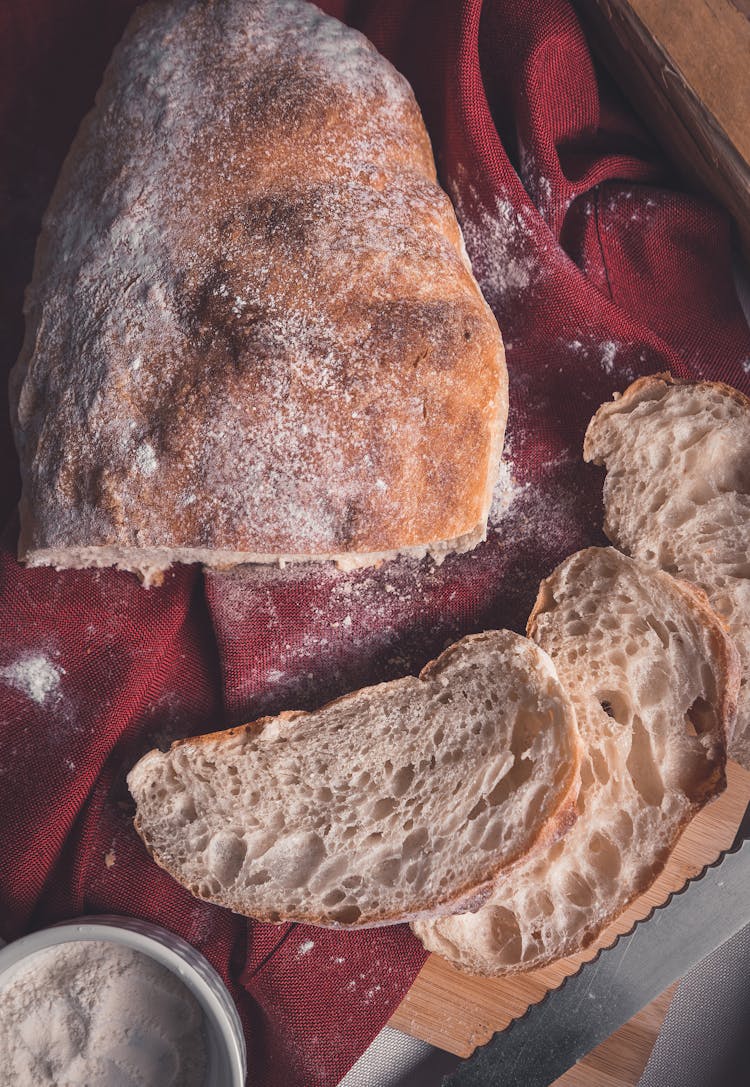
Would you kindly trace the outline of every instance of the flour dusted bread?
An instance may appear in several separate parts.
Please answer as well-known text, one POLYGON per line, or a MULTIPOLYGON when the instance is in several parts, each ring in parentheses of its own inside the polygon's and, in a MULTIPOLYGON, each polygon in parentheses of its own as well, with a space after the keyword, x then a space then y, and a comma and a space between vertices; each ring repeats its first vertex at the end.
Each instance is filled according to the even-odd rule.
POLYGON ((724 788, 726 731, 732 723, 739 680, 736 650, 701 594, 660 571, 611 549, 590 548, 571 556, 543 583, 529 623, 529 633, 550 655, 575 704, 583 748, 578 817, 564 837, 552 845, 532 851, 497 882, 489 901, 478 913, 416 923, 413 929, 427 947, 468 971, 483 974, 505 974, 533 968, 584 948, 656 878, 686 822, 709 800, 724 788))
POLYGON ((600 408, 587 429, 584 457, 608 468, 604 488, 605 530, 614 543, 636 557, 652 563, 702 587, 714 608, 725 620, 739 651, 743 672, 736 727, 729 746, 729 755, 750 769, 750 401, 738 391, 720 383, 678 381, 666 373, 637 380, 623 394, 600 408))
POLYGON ((463 638, 415 677, 363 689, 312 713, 288 713, 224 732, 179 742, 166 753, 151 751, 131 771, 127 783, 137 805, 136 827, 157 861, 195 894, 245 914, 270 921, 293 920, 330 926, 361 926, 400 921, 424 914, 476 907, 485 897, 496 874, 539 840, 554 840, 570 821, 578 782, 579 744, 573 708, 547 655, 530 641, 507 631, 463 638))
POLYGON ((26 303, 26 338, 11 384, 22 476, 20 556, 27 564, 66 567, 117 565, 153 582, 175 560, 225 567, 245 562, 332 558, 352 566, 402 552, 417 555, 467 549, 483 538, 507 415, 507 381, 500 333, 471 273, 452 205, 437 183, 430 144, 410 86, 362 36, 301 0, 160 0, 137 11, 106 73, 95 107, 80 127, 45 217, 26 303))

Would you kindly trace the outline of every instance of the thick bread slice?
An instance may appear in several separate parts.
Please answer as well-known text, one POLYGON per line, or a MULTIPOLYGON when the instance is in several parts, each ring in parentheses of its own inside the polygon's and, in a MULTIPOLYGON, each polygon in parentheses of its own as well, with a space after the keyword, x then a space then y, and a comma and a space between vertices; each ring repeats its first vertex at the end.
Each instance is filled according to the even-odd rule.
POLYGON ((535 967, 584 948, 656 878, 680 833, 691 816, 725 786, 725 731, 733 719, 739 679, 736 649, 700 593, 652 567, 637 562, 612 549, 589 548, 568 558, 542 586, 529 622, 529 633, 549 652, 574 701, 584 750, 577 820, 560 842, 533 851, 499 879, 488 903, 478 913, 418 923, 413 929, 427 947, 472 973, 500 975, 535 967))
POLYGON ((44 220, 25 306, 26 339, 12 378, 13 422, 22 475, 19 556, 26 564, 62 567, 119 566, 154 584, 172 562, 200 562, 219 569, 246 563, 334 560, 344 567, 366 565, 402 553, 436 557, 473 548, 485 535, 507 415, 507 375, 500 332, 472 274, 452 204, 438 184, 430 142, 410 85, 362 35, 301 0, 161 0, 138 8, 106 72, 101 89, 70 150, 44 220))
POLYGON ((457 643, 415 676, 360 690, 312 713, 287 713, 238 728, 176 743, 167 753, 152 750, 132 769, 127 782, 137 805, 136 827, 157 861, 196 895, 254 917, 270 921, 293 920, 329 926, 362 926, 396 922, 429 913, 478 907, 499 870, 517 859, 539 839, 554 840, 571 821, 578 784, 579 743, 573 708, 547 655, 526 638, 504 631, 471 636, 457 643))
POLYGON ((743 673, 735 731, 729 745, 729 755, 750 770, 750 400, 735 389, 720 383, 678 381, 666 373, 637 380, 620 396, 600 408, 589 425, 584 444, 584 458, 607 467, 604 489, 605 532, 618 547, 702 587, 715 610, 723 617, 739 651, 743 673))

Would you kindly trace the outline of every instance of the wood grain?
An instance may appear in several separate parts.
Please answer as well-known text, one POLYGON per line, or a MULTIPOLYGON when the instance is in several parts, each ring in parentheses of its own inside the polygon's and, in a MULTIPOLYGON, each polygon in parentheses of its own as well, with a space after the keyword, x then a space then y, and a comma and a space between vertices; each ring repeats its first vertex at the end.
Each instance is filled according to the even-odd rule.
POLYGON ((676 982, 643 1009, 608 1039, 597 1047, 554 1083, 553 1087, 632 1087, 637 1084, 647 1063, 676 987, 676 982))
POLYGON ((573 0, 593 48, 631 100, 647 127, 651 129, 685 174, 699 188, 709 190, 734 216, 746 251, 750 255, 750 25, 748 0, 693 0, 689 3, 676 3, 672 0, 573 0))
MULTIPOLYGON (((579 967, 581 963, 593 957, 599 947, 611 944, 616 935, 629 930, 635 920, 646 916, 653 906, 662 904, 671 892, 681 889, 687 880, 731 844, 750 797, 750 773, 730 762, 728 769, 728 787, 724 794, 702 811, 686 829, 664 871, 651 888, 642 896, 584 953, 561 960, 546 967, 508 978, 478 978, 463 974, 435 955, 429 958, 408 995, 390 1021, 390 1025, 460 1056, 468 1056, 476 1046, 487 1041, 494 1032, 502 1029, 579 967)), ((621 1082, 637 1082, 637 1078, 621 1082)))

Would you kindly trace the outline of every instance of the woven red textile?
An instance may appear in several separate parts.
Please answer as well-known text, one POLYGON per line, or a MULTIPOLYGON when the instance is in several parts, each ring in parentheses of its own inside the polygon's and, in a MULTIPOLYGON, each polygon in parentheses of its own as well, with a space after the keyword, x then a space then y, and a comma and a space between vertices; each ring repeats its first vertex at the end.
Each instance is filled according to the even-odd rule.
MULTIPOLYGON (((124 774, 138 756, 156 743, 284 708, 309 707, 355 686, 411 672, 460 634, 500 624, 522 630, 540 578, 573 549, 599 540, 601 472, 581 464, 582 433, 595 408, 638 375, 668 368, 679 374, 719 378, 750 392, 750 338, 732 287, 729 222, 709 201, 684 194, 677 177, 593 61, 572 8, 562 0, 357 0, 321 5, 361 28, 413 83, 433 139, 440 175, 456 203, 474 266, 507 340, 511 398, 507 456, 518 485, 509 512, 496 511, 488 543, 441 566, 400 562, 352 574, 297 568, 237 578, 178 567, 161 588, 145 591, 127 573, 22 570, 14 559, 16 472, 10 467, 0 481, 3 517, 9 517, 0 559, 0 934, 8 940, 49 922, 89 912, 119 912, 158 921, 187 938, 213 962, 231 987, 247 1029, 251 1084, 266 1087, 327 1087, 336 1083, 395 1010, 425 958, 405 927, 356 934, 255 925, 193 899, 151 863, 133 831, 124 774)), ((29 278, 34 237, 61 160, 134 3, 127 0, 5 0, 0 7, 0 256, 2 276, 1 366, 6 373, 21 346, 21 289, 29 278)), ((16 464, 9 429, 2 423, 0 452, 6 465, 16 464)))

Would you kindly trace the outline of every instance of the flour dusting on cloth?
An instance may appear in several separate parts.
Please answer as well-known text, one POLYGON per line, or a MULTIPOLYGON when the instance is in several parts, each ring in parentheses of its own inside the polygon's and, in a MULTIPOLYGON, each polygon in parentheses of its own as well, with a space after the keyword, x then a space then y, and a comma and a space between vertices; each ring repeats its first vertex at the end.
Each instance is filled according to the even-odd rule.
POLYGON ((535 212, 524 206, 516 207, 507 199, 496 197, 493 204, 489 206, 482 203, 477 191, 467 179, 465 170, 460 169, 455 179, 447 183, 454 203, 474 273, 485 297, 496 312, 501 312, 506 299, 528 290, 537 282, 544 272, 542 257, 544 247, 530 224, 535 212))
POLYGON ((55 664, 43 653, 26 653, 12 664, 0 667, 0 681, 20 691, 38 705, 42 706, 58 698, 60 693, 60 679, 65 673, 65 669, 55 664))
POLYGON ((505 457, 501 462, 497 481, 494 488, 489 518, 490 525, 495 526, 499 525, 509 512, 514 502, 528 484, 520 485, 513 476, 511 463, 505 457))

